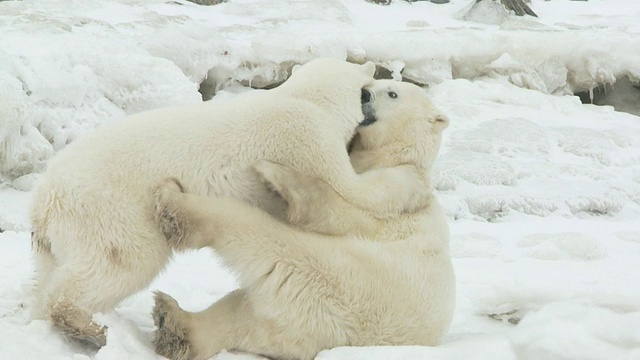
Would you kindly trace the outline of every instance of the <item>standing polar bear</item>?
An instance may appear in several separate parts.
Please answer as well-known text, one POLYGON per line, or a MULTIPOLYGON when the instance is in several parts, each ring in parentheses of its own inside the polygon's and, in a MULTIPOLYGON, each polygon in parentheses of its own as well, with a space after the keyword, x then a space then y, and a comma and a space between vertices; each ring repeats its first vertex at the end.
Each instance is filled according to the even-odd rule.
MULTIPOLYGON (((289 204, 288 219, 315 233, 297 229, 274 218, 261 210, 231 198, 206 198, 184 192, 177 180, 166 180, 154 190, 159 226, 175 248, 193 248, 212 247, 238 276, 241 287, 198 314, 186 312, 167 294, 157 293, 153 315, 157 328, 154 338, 156 352, 171 359, 205 359, 224 349, 250 352, 277 359, 313 359, 320 350, 341 346, 402 345, 435 345, 440 342, 452 319, 455 300, 455 280, 448 247, 449 235, 444 213, 433 195, 416 212, 383 219, 350 203, 339 195, 326 182, 300 173, 292 168, 262 161, 256 167, 263 177, 289 204)), ((401 164, 411 164, 419 167, 427 183, 448 120, 431 103, 423 90, 414 85, 389 81, 377 81, 372 89, 373 97, 366 126, 360 128, 351 155, 353 166, 359 171, 373 173, 401 164)))
POLYGON ((345 148, 363 117, 360 97, 368 95, 362 88, 372 83, 375 66, 371 63, 357 65, 333 59, 318 59, 301 66, 286 82, 276 89, 242 95, 226 101, 213 101, 194 106, 170 108, 140 113, 122 121, 104 126, 74 142, 53 159, 36 190, 31 212, 33 227, 32 239, 37 273, 36 297, 33 316, 50 320, 67 335, 100 346, 106 342, 104 329, 92 321, 92 314, 109 310, 126 297, 146 287, 167 263, 172 250, 154 220, 152 199, 149 189, 168 176, 179 177, 188 191, 200 195, 225 195, 250 203, 274 215, 281 214, 286 204, 266 187, 250 166, 258 160, 265 159, 291 166, 310 176, 322 179, 349 201, 384 216, 398 212, 414 210, 428 195, 428 191, 416 191, 424 182, 414 167, 402 166, 377 174, 355 174, 345 148), (407 182, 411 187, 398 187, 407 182))

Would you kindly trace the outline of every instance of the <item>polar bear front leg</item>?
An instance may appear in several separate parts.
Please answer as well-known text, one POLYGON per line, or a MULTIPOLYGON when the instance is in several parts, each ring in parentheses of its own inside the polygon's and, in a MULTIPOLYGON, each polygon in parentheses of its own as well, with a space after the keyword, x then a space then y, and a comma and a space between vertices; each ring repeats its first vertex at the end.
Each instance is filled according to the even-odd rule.
MULTIPOLYGON (((290 172, 298 172, 303 173, 312 178, 317 178, 327 184, 343 199, 349 203, 382 219, 393 218, 405 213, 412 213, 424 209, 431 201, 432 190, 427 171, 410 164, 371 169, 362 169, 361 165, 358 170, 368 170, 356 175, 350 163, 341 171, 334 172, 327 170, 325 174, 311 171, 306 173, 290 165, 291 169, 286 169, 287 165, 275 163, 268 160, 259 160, 252 166, 264 180, 285 198, 298 194, 298 198, 289 202, 295 204, 297 200, 302 200, 299 195, 308 196, 312 195, 301 191, 291 191, 287 186, 292 186, 298 188, 306 186, 320 186, 316 183, 311 183, 309 179, 304 180, 308 184, 297 184, 290 179, 286 178, 290 172), (289 184, 286 186, 278 187, 279 182, 289 184)), ((322 163, 319 159, 316 163, 322 163)), ((328 165, 324 167, 331 169, 328 165)))
POLYGON ((169 359, 205 359, 216 354, 224 349, 228 348, 228 341, 227 337, 232 324, 232 309, 228 305, 229 301, 221 300, 215 305, 200 313, 192 313, 182 310, 172 297, 162 292, 156 292, 155 297, 155 304, 151 314, 157 328, 153 334, 153 343, 155 352, 169 359))
POLYGON ((246 290, 238 289, 228 294, 205 310, 198 312, 188 312, 181 309, 175 300, 168 295, 160 292, 156 293, 155 304, 152 315, 157 328, 153 335, 153 342, 156 353, 171 359, 207 359, 217 354, 223 350, 248 352, 276 359, 312 359, 319 350, 298 338, 292 339, 270 319, 258 316, 251 305, 251 297, 246 290))
MULTIPOLYGON (((224 341, 214 341, 213 338, 223 336, 227 331, 214 332, 210 334, 209 351, 197 351, 201 346, 196 345, 191 338, 193 334, 197 334, 205 329, 194 331, 192 324, 192 319, 194 315, 181 309, 176 301, 170 296, 161 292, 155 292, 155 304, 152 312, 152 316, 156 329, 153 334, 153 345, 156 353, 169 359, 193 359, 198 358, 198 353, 203 353, 213 355, 224 349, 224 341)), ((210 327, 214 326, 219 323, 215 320, 211 322, 210 327)), ((203 354, 199 358, 204 358, 208 357, 203 354)))
POLYGON ((181 184, 176 178, 167 178, 154 188, 152 192, 154 200, 156 221, 172 248, 177 249, 198 249, 210 245, 203 239, 204 231, 207 226, 206 216, 204 216, 205 209, 200 202, 192 198, 193 196, 185 193, 181 184))
POLYGON ((174 179, 167 179, 155 188, 153 192, 155 200, 155 214, 158 225, 173 248, 181 249, 211 247, 220 255, 225 264, 238 274, 241 283, 247 286, 273 269, 276 263, 281 260, 282 248, 288 248, 298 243, 295 239, 296 232, 264 211, 232 198, 200 196, 183 192, 179 182, 174 179))

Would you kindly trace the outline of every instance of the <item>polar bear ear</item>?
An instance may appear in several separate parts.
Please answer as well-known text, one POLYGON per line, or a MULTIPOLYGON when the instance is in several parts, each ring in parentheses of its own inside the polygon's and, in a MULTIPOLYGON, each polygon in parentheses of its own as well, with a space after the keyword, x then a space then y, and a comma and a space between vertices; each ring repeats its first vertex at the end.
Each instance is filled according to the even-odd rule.
POLYGON ((447 116, 443 114, 437 114, 437 115, 429 117, 429 122, 433 123, 435 128, 436 128, 440 130, 445 129, 449 124, 449 120, 447 116))
POLYGON ((291 74, 293 74, 302 66, 299 64, 297 64, 293 66, 291 70, 291 74))
POLYGON ((362 65, 361 66, 362 71, 365 75, 373 77, 375 73, 376 69, 376 68, 375 64, 371 61, 369 61, 362 65))

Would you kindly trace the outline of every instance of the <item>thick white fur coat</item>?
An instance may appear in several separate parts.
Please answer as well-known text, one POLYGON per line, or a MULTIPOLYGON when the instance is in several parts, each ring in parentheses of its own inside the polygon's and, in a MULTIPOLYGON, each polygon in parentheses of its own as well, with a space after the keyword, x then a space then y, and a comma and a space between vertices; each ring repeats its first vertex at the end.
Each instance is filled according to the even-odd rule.
MULTIPOLYGON (((156 212, 161 228, 171 244, 184 248, 210 247, 220 254, 225 264, 238 275, 242 287, 200 313, 186 313, 166 294, 158 294, 153 315, 159 328, 155 336, 156 349, 161 355, 177 359, 205 359, 224 349, 246 351, 281 359, 313 359, 319 351, 338 346, 403 345, 437 345, 449 328, 455 304, 455 280, 449 253, 449 233, 444 213, 433 195, 425 200, 419 210, 384 219, 373 212, 364 210, 346 201, 322 180, 305 175, 290 167, 262 161, 255 168, 288 203, 287 219, 298 227, 293 227, 256 208, 230 198, 206 198, 182 192, 173 180, 166 181, 156 189, 156 212)), ((427 184, 447 120, 431 103, 425 93, 414 85, 389 81, 377 81, 371 88, 374 98, 371 111, 375 112, 377 122, 359 129, 359 137, 351 154, 354 167, 362 172, 375 173, 387 167, 408 164, 419 167, 427 184)))
POLYGON ((231 100, 213 101, 194 106, 163 109, 137 114, 116 123, 106 125, 72 143, 52 160, 36 190, 31 213, 33 225, 33 244, 38 278, 33 317, 48 318, 70 336, 104 345, 104 334, 91 320, 92 313, 111 310, 121 300, 148 285, 169 260, 171 249, 155 223, 150 189, 167 176, 179 177, 186 190, 194 194, 229 196, 256 206, 276 216, 283 216, 284 203, 265 186, 250 166, 258 160, 263 159, 291 166, 305 174, 325 180, 339 193, 360 206, 382 213, 392 213, 415 207, 429 194, 425 191, 417 199, 412 192, 402 189, 392 196, 378 187, 380 183, 413 182, 417 187, 422 181, 415 169, 400 166, 374 178, 361 178, 352 169, 345 146, 363 117, 360 101, 361 88, 373 82, 374 64, 357 65, 330 59, 318 59, 302 66, 282 85, 276 89, 237 96, 231 100))

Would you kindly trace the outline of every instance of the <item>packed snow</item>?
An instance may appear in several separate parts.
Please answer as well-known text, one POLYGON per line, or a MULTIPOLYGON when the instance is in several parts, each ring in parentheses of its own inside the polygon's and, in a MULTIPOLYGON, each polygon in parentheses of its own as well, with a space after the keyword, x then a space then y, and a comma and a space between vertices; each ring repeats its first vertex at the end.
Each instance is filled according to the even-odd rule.
MULTIPOLYGON (((472 0, 452 0, 448 4, 396 1, 386 7, 359 0, 233 0, 213 7, 200 6, 181 0, 64 0, 0 2, 0 275, 0 359, 156 359, 150 343, 153 324, 150 314, 153 290, 161 290, 175 297, 183 308, 192 311, 203 309, 237 286, 233 276, 224 270, 210 250, 180 254, 150 288, 126 300, 114 312, 98 315, 96 320, 109 326, 107 345, 96 353, 68 342, 44 321, 28 321, 33 271, 30 255, 30 226, 27 215, 31 188, 51 157, 71 141, 106 122, 122 120, 126 115, 154 108, 189 103, 274 86, 285 80, 294 65, 321 56, 378 63, 380 75, 424 84, 436 104, 452 119, 434 173, 434 188, 450 219, 458 295, 454 321, 443 345, 434 347, 337 348, 321 352, 317 359, 640 359, 640 88, 640 2, 633 0, 532 0, 530 5, 540 18, 516 17, 490 5, 470 13, 472 0)), ((215 359, 257 359, 254 355, 222 353, 215 359)))

